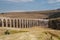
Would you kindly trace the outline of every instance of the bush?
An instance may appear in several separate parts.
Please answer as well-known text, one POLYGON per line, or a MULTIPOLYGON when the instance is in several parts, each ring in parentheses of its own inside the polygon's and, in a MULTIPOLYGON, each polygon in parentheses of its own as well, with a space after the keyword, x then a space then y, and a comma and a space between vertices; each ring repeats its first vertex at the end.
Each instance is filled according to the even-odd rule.
POLYGON ((4 33, 5 35, 9 35, 10 33, 7 29, 4 33))

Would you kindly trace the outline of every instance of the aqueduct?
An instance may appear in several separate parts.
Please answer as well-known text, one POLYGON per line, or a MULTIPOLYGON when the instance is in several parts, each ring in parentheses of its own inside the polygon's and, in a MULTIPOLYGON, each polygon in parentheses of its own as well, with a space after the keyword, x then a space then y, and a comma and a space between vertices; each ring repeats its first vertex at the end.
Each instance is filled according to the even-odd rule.
POLYGON ((46 19, 33 19, 29 18, 31 19, 27 18, 14 18, 4 17, 0 17, 0 27, 6 27, 19 28, 28 28, 36 26, 44 26, 48 27, 48 21, 50 20, 46 19))

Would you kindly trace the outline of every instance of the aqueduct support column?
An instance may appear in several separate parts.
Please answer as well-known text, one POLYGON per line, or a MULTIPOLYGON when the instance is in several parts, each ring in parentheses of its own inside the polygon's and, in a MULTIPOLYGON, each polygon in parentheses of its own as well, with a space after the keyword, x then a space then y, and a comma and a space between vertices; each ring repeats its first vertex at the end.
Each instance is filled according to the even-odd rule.
POLYGON ((2 27, 4 27, 4 22, 2 18, 2 27))
POLYGON ((29 21, 28 19, 28 24, 27 28, 29 28, 29 21))
POLYGON ((21 28, 21 19, 19 19, 19 28, 21 28))
POLYGON ((31 24, 31 20, 29 20, 29 27, 27 28, 30 28, 31 24))
POLYGON ((15 19, 13 19, 13 27, 15 27, 15 19))
POLYGON ((39 20, 37 20, 37 26, 39 26, 39 20))
POLYGON ((20 22, 21 25, 20 25, 22 29, 22 18, 20 22))
POLYGON ((22 26, 23 24, 22 28, 25 28, 25 20, 23 18, 22 24, 23 22, 22 26))
POLYGON ((8 27, 8 19, 6 19, 6 27, 8 27))
POLYGON ((26 26, 27 24, 26 28, 28 28, 28 19, 27 21, 26 19, 27 23, 26 26))
POLYGON ((21 19, 21 28, 23 28, 23 19, 21 19))
POLYGON ((29 20, 29 27, 28 28, 32 27, 31 26, 31 20, 29 20))
POLYGON ((33 20, 31 20, 31 26, 33 26, 33 20))
POLYGON ((27 18, 26 20, 26 29, 27 27, 27 18))
POLYGON ((32 26, 34 26, 34 20, 32 20, 32 26))
POLYGON ((16 19, 16 28, 18 28, 18 19, 16 19))
POLYGON ((27 29, 29 26, 29 20, 26 21, 28 21, 28 24, 27 29))
POLYGON ((10 27, 12 27, 11 20, 10 18, 10 27))
POLYGON ((26 29, 26 18, 25 20, 25 23, 24 24, 26 29))

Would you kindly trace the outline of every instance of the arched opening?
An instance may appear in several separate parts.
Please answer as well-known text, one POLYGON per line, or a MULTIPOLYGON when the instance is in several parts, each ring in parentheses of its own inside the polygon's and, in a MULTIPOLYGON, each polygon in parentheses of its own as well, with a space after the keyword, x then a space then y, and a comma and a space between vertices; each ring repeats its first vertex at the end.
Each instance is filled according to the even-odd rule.
POLYGON ((25 20, 23 18, 23 28, 25 28, 25 20))
POLYGON ((20 27, 19 24, 19 18, 18 21, 18 29, 20 27))
POLYGON ((2 27, 2 20, 0 18, 0 27, 2 27))
POLYGON ((41 21, 40 20, 36 21, 38 22, 38 26, 41 26, 41 21))
POLYGON ((26 29, 27 27, 27 20, 25 20, 26 22, 25 26, 26 24, 26 29))
POLYGON ((9 19, 7 20, 8 26, 9 28, 10 26, 10 20, 9 19))
POLYGON ((4 27, 6 27, 6 21, 7 20, 3 19, 4 27))
POLYGON ((15 28, 16 26, 16 18, 15 20, 15 28))
POLYGON ((22 27, 22 18, 21 20, 21 29, 22 27))
MULTIPOLYGON (((28 27, 33 27, 32 24, 32 20, 30 20, 29 24, 30 26, 28 27)), ((35 25, 35 24, 34 23, 34 25, 35 25)))
POLYGON ((13 20, 11 20, 12 28, 13 26, 13 20))

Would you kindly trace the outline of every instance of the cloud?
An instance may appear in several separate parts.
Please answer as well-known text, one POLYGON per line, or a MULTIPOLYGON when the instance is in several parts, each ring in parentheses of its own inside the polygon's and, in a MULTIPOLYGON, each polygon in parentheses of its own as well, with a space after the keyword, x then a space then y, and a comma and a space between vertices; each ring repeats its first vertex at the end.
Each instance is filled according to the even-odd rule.
POLYGON ((35 0, 7 0, 5 1, 16 2, 31 2, 35 0))
POLYGON ((56 3, 60 2, 60 0, 47 0, 49 4, 50 3, 56 3))

